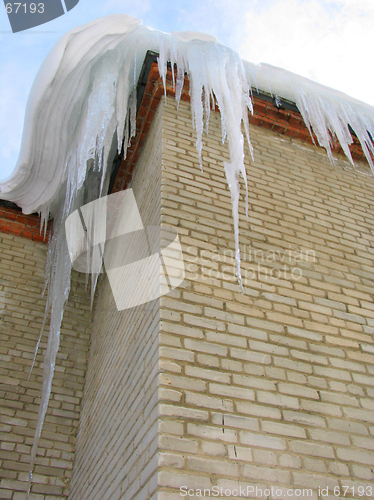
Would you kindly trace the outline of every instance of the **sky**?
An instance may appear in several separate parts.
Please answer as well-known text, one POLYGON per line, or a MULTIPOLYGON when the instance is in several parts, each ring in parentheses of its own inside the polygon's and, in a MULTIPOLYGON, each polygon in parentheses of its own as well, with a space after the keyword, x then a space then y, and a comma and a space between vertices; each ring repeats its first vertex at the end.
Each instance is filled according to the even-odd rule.
POLYGON ((189 30, 204 32, 213 35, 222 43, 237 51, 242 58, 254 63, 263 62, 286 69, 343 92, 374 106, 373 71, 371 67, 372 50, 374 39, 374 0, 229 0, 172 0, 142 0, 138 2, 131 0, 80 0, 77 6, 62 16, 43 25, 18 33, 12 33, 5 9, 0 4, 0 179, 8 178, 16 165, 22 135, 24 112, 31 85, 42 62, 57 40, 69 30, 102 16, 118 13, 125 13, 142 19, 144 25, 166 32, 189 30))

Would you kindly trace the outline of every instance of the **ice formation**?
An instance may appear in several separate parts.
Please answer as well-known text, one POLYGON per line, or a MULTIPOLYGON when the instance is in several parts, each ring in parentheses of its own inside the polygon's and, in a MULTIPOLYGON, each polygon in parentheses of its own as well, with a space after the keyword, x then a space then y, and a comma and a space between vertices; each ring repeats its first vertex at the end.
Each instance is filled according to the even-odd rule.
MULTIPOLYGON (((46 285, 48 289, 47 310, 51 312, 51 323, 44 363, 44 375, 41 401, 30 464, 30 482, 40 436, 49 400, 56 357, 59 346, 60 327, 70 287, 71 263, 66 242, 64 222, 73 211, 107 193, 110 168, 115 153, 129 144, 130 136, 135 134, 136 86, 146 50, 159 52, 159 69, 161 77, 165 80, 168 62, 178 65, 175 80, 176 98, 179 102, 185 73, 189 76, 192 114, 197 136, 196 145, 201 166, 203 128, 208 127, 211 103, 217 102, 221 114, 222 140, 228 142, 230 158, 223 166, 231 194, 237 266, 237 278, 241 287, 239 240, 239 177, 241 173, 247 190, 243 145, 242 124, 249 144, 248 112, 252 111, 251 88, 258 88, 296 103, 307 125, 315 134, 320 145, 325 147, 331 159, 331 137, 336 137, 352 163, 349 147, 352 139, 349 127, 354 130, 370 165, 373 170, 374 109, 345 95, 278 68, 266 65, 255 65, 242 61, 235 52, 219 44, 211 37, 194 32, 166 34, 142 26, 140 20, 124 15, 115 15, 99 19, 69 32, 57 43, 45 60, 32 87, 26 111, 21 150, 15 173, 0 185, 0 198, 16 202, 25 213, 40 212, 44 223, 52 216, 54 220, 54 231, 49 244, 46 272, 46 285)), ((92 294, 98 277, 92 268, 92 294)))

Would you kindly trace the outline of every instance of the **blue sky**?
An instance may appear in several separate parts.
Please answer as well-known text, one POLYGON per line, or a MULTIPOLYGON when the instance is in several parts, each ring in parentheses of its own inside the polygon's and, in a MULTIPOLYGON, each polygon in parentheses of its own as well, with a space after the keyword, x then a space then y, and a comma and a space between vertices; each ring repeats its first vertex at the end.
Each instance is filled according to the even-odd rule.
POLYGON ((143 20, 143 24, 165 32, 184 30, 202 31, 214 35, 221 42, 238 51, 242 58, 255 63, 264 62, 287 69, 344 92, 374 106, 374 88, 372 84, 371 55, 374 39, 374 0, 230 0, 182 0, 144 0, 140 3, 127 0, 80 0, 77 6, 61 17, 33 29, 13 34, 4 8, 0 8, 0 179, 10 175, 16 163, 22 134, 24 110, 33 80, 43 60, 54 44, 68 30, 102 16, 117 13, 127 13, 143 20))

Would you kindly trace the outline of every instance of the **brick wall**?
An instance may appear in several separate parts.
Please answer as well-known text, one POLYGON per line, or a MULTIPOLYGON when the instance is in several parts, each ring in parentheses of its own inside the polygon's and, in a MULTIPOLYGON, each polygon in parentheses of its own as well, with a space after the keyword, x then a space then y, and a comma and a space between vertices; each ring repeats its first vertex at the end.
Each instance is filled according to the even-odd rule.
MULTIPOLYGON (((22 237, 1 233, 0 238, 1 255, 0 270, 0 452, 0 499, 24 500, 26 495, 30 455, 39 407, 42 382, 42 365, 47 338, 44 334, 34 368, 29 381, 27 380, 44 315, 45 301, 42 294, 47 246, 43 243, 33 241, 26 236, 22 237)), ((50 402, 40 442, 33 479, 30 500, 49 500, 67 498, 74 457, 74 451, 83 390, 91 320, 89 293, 85 288, 85 276, 73 273, 72 287, 61 330, 61 345, 57 360, 50 402)), ((37 237, 40 229, 37 223, 37 237)))
POLYGON ((181 102, 178 114, 173 100, 169 99, 163 113, 162 221, 178 228, 183 246, 187 272, 184 287, 161 299, 159 407, 159 499, 180 498, 179 488, 223 487, 234 490, 238 485, 261 488, 256 497, 267 498, 265 487, 313 488, 313 498, 317 498, 319 488, 328 488, 331 499, 335 487, 350 486, 345 496, 372 498, 374 458, 374 289, 373 178, 354 171, 341 156, 333 167, 322 150, 257 126, 250 127, 255 160, 246 162, 249 186, 249 221, 245 218, 243 182, 240 206, 240 240, 245 293, 241 295, 234 273, 234 243, 230 196, 221 162, 228 159, 227 147, 222 146, 219 115, 213 112, 203 151, 203 173, 199 169, 188 103, 181 102))
MULTIPOLYGON (((131 182, 145 226, 161 222, 177 227, 183 247, 187 275, 183 285, 169 295, 127 311, 117 311, 106 274, 99 279, 90 353, 73 473, 72 464, 90 317, 83 276, 77 276, 67 314, 51 404, 41 445, 33 492, 36 500, 66 497, 72 472, 69 500, 166 499, 181 498, 180 488, 224 488, 233 493, 241 486, 248 497, 280 498, 265 489, 281 487, 283 498, 336 498, 370 498, 374 474, 374 309, 373 180, 364 164, 355 172, 340 155, 333 167, 321 149, 261 127, 250 127, 256 160, 246 163, 249 186, 249 221, 245 217, 243 184, 240 205, 240 240, 245 294, 240 293, 235 274, 234 243, 230 196, 221 162, 228 159, 227 147, 222 145, 219 114, 213 111, 203 153, 203 173, 199 168, 188 102, 181 102, 178 113, 173 99, 166 104, 158 107, 131 182)), ((41 378, 40 359, 30 382, 25 382, 44 308, 38 293, 42 286, 45 245, 5 234, 1 239, 10 257, 2 260, 5 276, 1 284, 7 319, 2 331, 2 379, 6 401, 2 416, 2 481, 0 491, 4 498, 23 500, 39 393, 35 390, 41 378)))
POLYGON ((41 227, 40 218, 37 214, 31 214, 27 215, 23 214, 20 208, 10 206, 9 202, 4 202, 0 200, 0 233, 11 234, 35 241, 42 242, 48 242, 48 239, 50 227, 46 230, 46 235, 40 231, 41 227))
MULTIPOLYGON (((77 445, 76 460, 69 500, 117 500, 150 498, 157 487, 155 475, 158 464, 157 450, 158 446, 157 402, 158 398, 157 387, 159 367, 159 341, 158 337, 160 314, 159 299, 121 312, 117 309, 106 273, 99 281, 83 408, 77 445)), ((144 227, 160 224, 162 129, 161 124, 162 110, 160 106, 131 183, 144 227)), ((130 294, 139 283, 135 275, 134 282, 124 284, 130 294)))
POLYGON ((188 496, 186 488, 211 488, 211 495, 223 487, 223 496, 234 498, 239 486, 247 497, 266 498, 371 498, 374 475, 374 398, 373 203, 371 195, 374 183, 363 163, 355 172, 341 156, 333 167, 322 150, 257 126, 250 128, 256 161, 246 163, 250 193, 249 221, 245 219, 244 188, 240 204, 240 238, 245 294, 240 293, 235 274, 234 245, 231 204, 221 161, 228 160, 228 149, 221 143, 220 116, 213 112, 203 154, 203 173, 199 168, 189 104, 181 101, 178 112, 172 99, 158 108, 131 182, 146 225, 157 224, 161 213, 161 221, 178 229, 184 252, 186 279, 181 287, 151 304, 118 313, 106 276, 101 277, 96 305, 93 336, 70 500, 149 499, 169 500, 188 496))

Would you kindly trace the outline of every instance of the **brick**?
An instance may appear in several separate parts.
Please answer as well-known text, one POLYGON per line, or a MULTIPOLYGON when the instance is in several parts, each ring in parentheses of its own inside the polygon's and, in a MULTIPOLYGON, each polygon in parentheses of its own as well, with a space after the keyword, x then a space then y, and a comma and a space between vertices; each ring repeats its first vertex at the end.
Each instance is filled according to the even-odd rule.
POLYGON ((279 470, 272 468, 261 467, 249 465, 244 465, 242 468, 242 473, 245 478, 270 482, 283 483, 289 483, 290 479, 290 472, 288 471, 279 470))
POLYGON ((269 436, 263 435, 257 433, 255 434, 244 431, 240 431, 239 434, 240 443, 248 445, 254 447, 258 447, 278 450, 282 450, 286 449, 286 443, 283 439, 269 436))
POLYGON ((249 448, 238 446, 230 446, 232 445, 228 446, 228 458, 232 460, 239 461, 251 462, 253 458, 252 454, 252 450, 249 448))
POLYGON ((266 315, 267 319, 278 323, 283 324, 289 325, 297 327, 302 327, 303 325, 301 320, 292 316, 275 312, 267 312, 266 315))
POLYGON ((323 460, 312 458, 304 458, 303 463, 304 461, 304 466, 307 471, 317 472, 326 473, 327 471, 326 466, 323 460))
POLYGON ((284 327, 281 323, 254 318, 247 318, 247 322, 248 326, 261 330, 265 331, 269 331, 279 333, 284 333, 284 327))
POLYGON ((198 378, 202 380, 210 380, 224 384, 230 384, 230 374, 220 372, 209 369, 206 369, 188 365, 185 368, 185 374, 189 377, 194 377, 198 378))
POLYGON ((366 467, 357 465, 352 465, 353 475, 360 479, 370 480, 374 479, 374 475, 370 467, 366 467))
POLYGON ((241 387, 237 387, 222 385, 223 384, 210 383, 209 386, 210 393, 224 397, 231 397, 237 399, 251 400, 255 400, 255 395, 253 390, 245 389, 241 387))
POLYGON ((196 391, 200 391, 202 392, 206 390, 206 383, 202 380, 198 380, 191 378, 184 377, 176 375, 169 374, 161 374, 159 378, 160 384, 164 385, 178 389, 188 389, 196 391))
POLYGON ((332 446, 318 444, 318 443, 302 441, 293 441, 290 446, 292 451, 299 454, 319 457, 328 458, 334 458, 334 451, 332 446))
POLYGON ((271 363, 271 359, 270 355, 261 353, 259 352, 244 350, 245 349, 230 348, 230 353, 232 358, 241 359, 245 361, 248 361, 261 364, 269 364, 271 363))
POLYGON ((161 450, 159 454, 160 466, 163 467, 168 467, 180 469, 183 469, 184 465, 184 457, 177 455, 173 453, 166 453, 162 451, 161 450))
POLYGON ((258 419, 254 418, 246 417, 235 415, 215 413, 212 413, 212 423, 214 424, 221 425, 227 427, 232 427, 238 429, 250 430, 254 430, 258 431, 260 429, 258 419))
POLYGON ((344 464, 337 462, 333 462, 329 463, 329 471, 333 474, 340 476, 348 476, 350 475, 349 468, 344 464))
POLYGON ((212 489, 212 483, 210 478, 204 476, 191 474, 180 473, 176 474, 168 471, 163 470, 158 473, 158 486, 163 487, 174 488, 178 490, 179 495, 180 488, 184 486, 187 488, 197 489, 201 488, 212 489))
POLYGON ((304 413, 300 411, 294 412, 296 411, 283 410, 283 417, 286 421, 298 423, 305 426, 326 427, 325 419, 322 417, 308 413, 304 413))
POLYGON ((367 410, 363 410, 358 408, 354 408, 346 407, 347 408, 343 408, 344 415, 348 417, 348 418, 369 422, 374 422, 374 417, 373 412, 367 410))
POLYGON ((315 413, 321 413, 322 415, 341 416, 343 415, 341 408, 337 405, 302 399, 299 407, 303 410, 309 411, 315 413))
POLYGON ((205 408, 214 409, 219 409, 231 412, 233 411, 233 403, 230 401, 221 399, 214 397, 206 396, 202 394, 190 393, 186 393, 185 397, 187 405, 194 405, 205 408))
POLYGON ((238 472, 238 464, 232 463, 226 461, 210 460, 204 457, 187 457, 187 465, 188 469, 190 469, 205 472, 212 474, 217 474, 227 476, 237 476, 238 472))
POLYGON ((291 338, 288 336, 282 336, 271 334, 269 336, 270 341, 277 344, 281 344, 286 346, 293 347, 299 349, 308 349, 308 343, 304 341, 291 338))
POLYGON ((290 353, 293 358, 300 359, 304 361, 306 361, 312 364, 317 364, 328 365, 328 361, 326 357, 314 354, 303 352, 301 351, 291 350, 290 353))
POLYGON ((309 348, 313 351, 325 354, 328 356, 345 357, 345 353, 343 349, 335 348, 330 346, 326 346, 318 344, 309 343, 309 348))
MULTIPOLYGON (((210 329, 216 331, 216 330, 221 331, 225 331, 225 325, 223 322, 211 319, 200 317, 195 316, 188 314, 184 314, 183 317, 185 323, 190 325, 199 327, 205 329, 210 329)), ((181 328, 178 324, 176 329, 182 334, 187 334, 182 332, 187 332, 193 329, 186 329, 186 327, 181 328)), ((200 337, 201 338, 203 337, 202 333, 200 337)))
POLYGON ((284 454, 280 456, 279 460, 279 464, 283 467, 297 469, 299 469, 303 466, 299 457, 287 454, 284 454))
POLYGON ((344 394, 338 393, 340 394, 332 393, 333 392, 320 391, 321 401, 326 402, 333 403, 339 405, 346 405, 359 407, 358 399, 344 394))
POLYGON ((374 385, 374 383, 373 378, 368 376, 354 373, 352 375, 354 382, 358 383, 356 384, 369 385, 374 385))
POLYGON ((263 421, 261 424, 262 430, 268 433, 301 438, 305 438, 307 437, 304 429, 300 427, 288 424, 283 424, 275 422, 267 421, 263 421))
POLYGON ((307 363, 299 361, 295 361, 287 358, 282 358, 274 357, 274 363, 276 366, 291 370, 293 370, 304 373, 311 374, 313 373, 313 368, 307 363))
POLYGON ((231 346, 243 347, 247 347, 247 343, 246 339, 239 337, 213 332, 208 332, 210 331, 206 332, 206 339, 211 342, 219 343, 224 344, 231 346))
POLYGON ((282 356, 287 356, 289 353, 288 349, 282 346, 272 345, 274 344, 265 343, 257 341, 249 340, 249 348, 255 350, 265 352, 272 354, 276 354, 282 356))
POLYGON ((298 409, 300 405, 298 399, 293 397, 281 395, 282 394, 275 394, 267 392, 262 391, 258 391, 257 396, 259 402, 279 407, 283 407, 287 408, 298 409))
POLYGON ((349 313, 334 309, 333 312, 334 317, 342 319, 353 323, 364 324, 366 323, 365 319, 361 315, 349 313))
POLYGON ((211 426, 188 423, 187 426, 187 434, 206 439, 204 440, 221 441, 235 443, 237 442, 237 432, 231 429, 216 427, 211 426))
POLYGON ((191 454, 197 453, 198 447, 198 443, 197 441, 179 437, 178 438, 169 436, 161 436, 159 441, 159 445, 161 449, 175 451, 189 453, 193 453, 191 454))
POLYGON ((357 363, 352 362, 348 361, 342 359, 330 358, 330 362, 332 366, 338 368, 342 368, 349 371, 365 373, 365 367, 357 363))
POLYGON ((351 438, 354 445, 359 448, 365 448, 363 449, 373 450, 373 441, 371 438, 359 436, 352 436, 351 438))
POLYGON ((318 484, 318 488, 324 489, 328 487, 330 491, 334 491, 334 487, 339 486, 339 483, 337 479, 331 478, 321 475, 314 474, 310 474, 294 471, 296 472, 292 472, 295 486, 306 488, 311 488, 315 489, 318 484))
POLYGON ((310 429, 309 431, 311 438, 315 441, 322 441, 334 444, 350 445, 350 440, 348 436, 340 432, 337 432, 319 429, 310 429))
POLYGON ((269 366, 271 367, 266 367, 265 370, 266 376, 271 379, 280 380, 285 380, 286 378, 285 370, 277 368, 273 367, 269 366))
POLYGON ((233 374, 233 383, 236 384, 247 387, 266 390, 267 391, 275 391, 276 387, 275 382, 259 377, 251 377, 244 375, 237 375, 233 374))
POLYGON ((159 418, 159 431, 168 434, 172 434, 183 435, 184 430, 183 425, 182 423, 169 420, 160 420, 159 418))
POLYGON ((243 366, 241 362, 229 359, 223 359, 225 358, 221 359, 221 365, 222 369, 234 372, 242 372, 243 368, 243 366))
POLYGON ((160 404, 159 407, 159 411, 161 416, 173 416, 195 420, 208 420, 209 413, 206 411, 190 408, 180 407, 173 405, 160 404))
POLYGON ((306 387, 300 386, 296 384, 291 384, 279 382, 278 387, 279 392, 290 395, 295 396, 305 397, 318 400, 319 399, 319 395, 317 391, 313 389, 306 387))
POLYGON ((274 465, 276 466, 278 462, 277 458, 277 454, 275 452, 264 449, 254 449, 253 452, 254 462, 258 464, 262 464, 270 466, 270 465, 274 465))
POLYGON ((183 349, 179 349, 170 347, 161 346, 160 349, 160 357, 170 358, 176 360, 184 361, 188 361, 192 362, 194 360, 194 356, 192 352, 183 349))
POLYGON ((330 378, 347 381, 351 381, 353 379, 352 378, 349 372, 342 370, 317 366, 314 366, 313 370, 316 375, 325 377, 330 378))
POLYGON ((178 334, 182 336, 190 337, 195 338, 204 338, 204 336, 201 330, 181 325, 178 324, 168 323, 164 321, 160 323, 160 328, 161 330, 166 332, 178 334))
POLYGON ((202 454, 219 457, 223 457, 226 456, 226 448, 224 444, 220 443, 216 443, 211 441, 206 441, 208 442, 202 442, 201 445, 201 450, 202 454))
POLYGON ((229 322, 228 327, 228 332, 246 337, 253 338, 266 341, 268 338, 268 334, 264 331, 259 329, 240 326, 241 325, 231 324, 229 322))
POLYGON ((213 309, 208 307, 204 307, 204 312, 207 317, 211 317, 222 321, 239 324, 240 325, 244 325, 244 319, 242 316, 217 309, 213 309))
POLYGON ((352 461, 364 464, 370 465, 374 465, 374 453, 372 453, 360 450, 356 450, 351 448, 337 448, 336 452, 339 459, 350 462, 352 461))
POLYGON ((227 347, 213 344, 214 343, 202 342, 194 341, 187 338, 184 342, 185 348, 191 350, 219 356, 227 356, 227 351, 228 351, 227 347))

